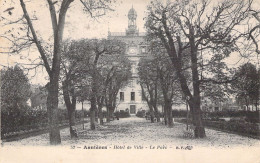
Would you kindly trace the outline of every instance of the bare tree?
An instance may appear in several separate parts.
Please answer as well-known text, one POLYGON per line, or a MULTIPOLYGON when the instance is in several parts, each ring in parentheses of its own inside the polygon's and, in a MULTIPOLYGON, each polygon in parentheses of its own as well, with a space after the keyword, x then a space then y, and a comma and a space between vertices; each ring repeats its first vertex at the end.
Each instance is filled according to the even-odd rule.
POLYGON ((83 40, 79 40, 81 41, 67 41, 63 43, 62 53, 61 70, 62 93, 63 93, 64 100, 68 113, 70 129, 70 132, 71 138, 77 137, 77 135, 75 129, 75 114, 77 98, 81 97, 81 103, 84 98, 81 94, 88 94, 88 92, 83 92, 85 87, 87 86, 83 82, 88 79, 88 75, 90 71, 90 63, 91 55, 86 55, 86 53, 91 53, 83 40))
POLYGON ((117 96, 119 89, 120 89, 126 85, 131 76, 130 68, 130 63, 128 59, 126 58, 124 54, 123 54, 118 53, 120 54, 118 54, 103 58, 100 64, 101 67, 99 75, 100 76, 99 81, 99 89, 97 97, 98 108, 98 112, 100 121, 100 124, 103 124, 103 116, 102 109, 104 105, 106 105, 107 111, 107 122, 109 122, 112 115, 116 107, 117 103, 117 96))
POLYGON ((221 2, 215 4, 207 0, 195 1, 179 1, 173 2, 167 1, 166 4, 155 0, 148 7, 148 15, 146 19, 146 27, 151 38, 160 39, 170 58, 174 67, 181 86, 182 91, 188 101, 191 110, 193 122, 195 128, 194 133, 195 137, 202 138, 206 136, 202 121, 200 105, 200 84, 204 82, 212 82, 217 83, 226 82, 225 78, 216 80, 202 74, 200 74, 201 68, 207 65, 207 64, 201 62, 200 52, 210 57, 218 56, 223 59, 238 48, 235 44, 238 39, 244 35, 244 34, 238 31, 237 28, 241 22, 247 18, 249 9, 251 5, 251 1, 230 1, 228 0, 221 2), (181 63, 184 52, 188 49, 190 57, 190 66, 186 67, 181 63), (192 79, 192 88, 190 88, 187 82, 187 79, 183 73, 183 69, 190 68, 192 79))
MULTIPOLYGON (((18 35, 14 35, 11 30, 0 37, 4 38, 10 41, 13 45, 10 52, 20 52, 23 48, 28 48, 32 45, 36 46, 40 55, 42 65, 45 67, 47 74, 48 72, 49 82, 47 86, 48 90, 47 105, 48 118, 49 122, 50 133, 50 144, 60 144, 61 142, 60 134, 57 122, 58 115, 57 111, 58 105, 58 92, 60 71, 61 55, 61 48, 63 36, 66 14, 73 0, 64 0, 58 1, 46 0, 49 9, 52 27, 52 39, 48 40, 51 42, 50 44, 53 50, 49 50, 44 44, 46 45, 41 36, 36 32, 35 26, 32 21, 37 19, 36 15, 31 16, 27 9, 26 4, 31 2, 24 2, 24 0, 20 0, 20 5, 24 14, 17 20, 8 22, 7 24, 18 24, 22 22, 23 26, 19 27, 19 31, 15 31, 18 35), (19 32, 23 31, 25 30, 23 37, 19 32), (57 6, 59 9, 55 10, 57 6)), ((106 13, 105 10, 112 10, 108 5, 112 2, 107 0, 96 1, 82 0, 80 1, 87 13, 88 13, 93 17, 100 16, 106 13)), ((13 7, 9 7, 8 10, 9 15, 13 15, 12 14, 13 7)), ((16 2, 12 1, 11 5, 16 2)))
POLYGON ((86 48, 87 47, 93 58, 90 62, 91 68, 90 75, 92 80, 91 81, 91 94, 90 101, 91 105, 90 112, 90 117, 91 129, 94 130, 95 128, 95 115, 97 111, 97 98, 99 91, 99 87, 102 83, 101 84, 99 80, 100 68, 100 62, 102 67, 102 57, 112 57, 113 55, 122 54, 125 52, 125 47, 124 43, 121 42, 116 40, 101 40, 93 39, 88 41, 86 39, 85 44, 86 48))
POLYGON ((112 72, 111 77, 107 82, 107 84, 105 88, 105 103, 107 110, 107 122, 109 122, 114 113, 115 110, 118 104, 118 101, 117 96, 120 89, 126 86, 128 82, 131 77, 131 68, 129 60, 127 58, 123 57, 115 63, 114 64, 115 67, 114 68, 112 72))
MULTIPOLYGON (((166 53, 161 44, 157 44, 156 42, 152 42, 152 47, 151 45, 150 51, 149 58, 144 58, 140 61, 139 68, 139 73, 141 86, 142 90, 145 95, 145 98, 148 104, 154 107, 154 111, 158 114, 157 105, 160 94, 162 94, 163 98, 164 111, 165 115, 165 121, 168 126, 171 127, 173 126, 172 107, 173 103, 178 103, 181 97, 179 86, 173 65, 169 59, 169 57, 166 53)), ((157 114, 157 119, 160 118, 157 114)))
POLYGON ((152 58, 142 58, 139 63, 138 68, 139 81, 141 88, 143 97, 147 103, 149 110, 152 124, 154 121, 154 117, 155 115, 158 122, 160 121, 160 116, 158 111, 157 104, 159 84, 159 79, 156 64, 151 61, 153 61, 152 58))

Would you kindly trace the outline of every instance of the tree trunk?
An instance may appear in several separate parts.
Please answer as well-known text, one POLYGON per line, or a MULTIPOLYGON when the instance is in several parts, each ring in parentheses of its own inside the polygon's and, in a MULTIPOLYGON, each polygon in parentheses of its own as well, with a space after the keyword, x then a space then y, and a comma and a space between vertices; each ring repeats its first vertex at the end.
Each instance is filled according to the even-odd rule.
POLYGON ((153 107, 155 112, 155 116, 157 120, 157 122, 160 122, 160 117, 158 109, 156 105, 154 106, 153 107))
POLYGON ((56 82, 51 81, 49 84, 48 94, 47 99, 47 108, 48 116, 49 128, 49 132, 50 144, 53 145, 61 144, 60 129, 59 131, 58 122, 58 83, 56 82))
POLYGON ((204 138, 206 136, 204 126, 202 120, 201 111, 199 101, 195 100, 193 103, 193 105, 189 103, 190 109, 192 113, 192 118, 193 124, 195 127, 194 132, 194 136, 197 138, 204 138))
POLYGON ((78 137, 75 126, 75 109, 71 109, 68 113, 70 114, 68 114, 69 118, 69 122, 70 130, 70 134, 71 138, 77 138, 78 137))
POLYGON ((154 123, 154 112, 152 106, 150 104, 149 109, 150 107, 150 113, 151 123, 154 123))
POLYGON ((165 108, 167 111, 167 121, 168 127, 173 127, 173 119, 172 114, 171 101, 169 100, 165 100, 165 108))
POLYGON ((109 117, 113 119, 114 121, 114 108, 112 106, 109 111, 109 117))
POLYGON ((100 124, 101 125, 105 124, 104 123, 103 118, 102 106, 98 106, 98 113, 100 124))
POLYGON ((69 92, 69 84, 72 84, 67 80, 66 80, 62 82, 62 86, 63 94, 64 101, 67 109, 69 121, 70 133, 71 138, 73 138, 77 137, 77 135, 75 125, 75 118, 76 102, 76 97, 72 95, 72 97, 71 99, 70 97, 70 93, 73 94, 74 94, 74 89, 72 88, 71 90, 73 91, 69 92), (72 101, 71 100, 72 98, 72 101))
POLYGON ((191 112, 193 115, 193 123, 195 126, 194 134, 196 138, 202 138, 206 137, 205 132, 204 126, 202 122, 201 112, 200 105, 200 86, 198 68, 198 53, 197 49, 195 45, 194 28, 192 27, 191 26, 189 30, 191 35, 191 36, 189 39, 189 41, 191 45, 190 51, 191 53, 191 61, 192 67, 191 65, 192 75, 193 93, 192 104, 193 102, 193 109, 191 106, 191 112))
POLYGON ((95 114, 95 122, 98 123, 98 119, 99 111, 100 110, 96 109, 95 114))
POLYGON ((90 128, 91 130, 95 130, 95 110, 91 109, 90 110, 90 128))
POLYGON ((109 108, 110 107, 106 106, 107 110, 106 118, 106 122, 109 123, 110 121, 110 112, 109 114, 110 110, 109 112, 109 108))
POLYGON ((168 124, 167 117, 168 112, 167 107, 166 108, 164 104, 164 121, 166 126, 168 124))
POLYGON ((91 130, 95 130, 95 113, 97 109, 96 106, 96 101, 95 97, 92 97, 91 100, 90 117, 90 128, 91 130))

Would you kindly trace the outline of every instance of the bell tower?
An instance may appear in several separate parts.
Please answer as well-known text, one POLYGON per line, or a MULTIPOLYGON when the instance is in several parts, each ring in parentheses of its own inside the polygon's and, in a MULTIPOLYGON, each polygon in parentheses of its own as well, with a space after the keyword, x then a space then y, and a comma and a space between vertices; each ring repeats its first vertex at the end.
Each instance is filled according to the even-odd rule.
POLYGON ((137 28, 136 23, 137 14, 134 8, 133 9, 133 5, 132 8, 129 10, 128 15, 128 29, 126 29, 126 35, 129 36, 138 36, 139 34, 139 32, 137 28))

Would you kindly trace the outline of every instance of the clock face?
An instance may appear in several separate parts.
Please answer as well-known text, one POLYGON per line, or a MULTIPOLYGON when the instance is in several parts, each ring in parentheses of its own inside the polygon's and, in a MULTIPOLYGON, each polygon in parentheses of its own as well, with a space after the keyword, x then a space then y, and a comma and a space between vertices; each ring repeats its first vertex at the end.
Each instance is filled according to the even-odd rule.
POLYGON ((130 47, 129 50, 130 53, 136 53, 136 48, 134 47, 130 47))

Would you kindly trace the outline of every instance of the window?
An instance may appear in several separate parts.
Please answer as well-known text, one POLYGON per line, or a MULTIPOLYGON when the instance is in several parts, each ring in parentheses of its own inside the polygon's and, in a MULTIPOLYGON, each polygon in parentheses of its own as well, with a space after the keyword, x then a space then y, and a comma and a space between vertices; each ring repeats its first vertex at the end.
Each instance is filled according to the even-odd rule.
POLYGON ((131 101, 135 101, 135 92, 131 92, 131 101))
POLYGON ((124 101, 124 92, 120 92, 120 101, 124 101))
POLYGON ((144 47, 142 47, 141 50, 142 53, 146 53, 146 48, 144 47))
POLYGON ((130 87, 133 88, 134 87, 134 83, 132 79, 130 82, 130 87))

